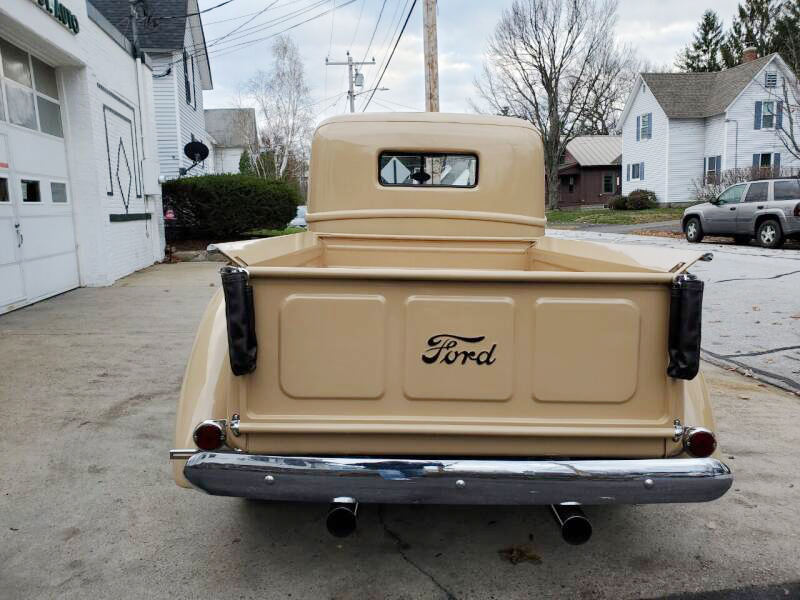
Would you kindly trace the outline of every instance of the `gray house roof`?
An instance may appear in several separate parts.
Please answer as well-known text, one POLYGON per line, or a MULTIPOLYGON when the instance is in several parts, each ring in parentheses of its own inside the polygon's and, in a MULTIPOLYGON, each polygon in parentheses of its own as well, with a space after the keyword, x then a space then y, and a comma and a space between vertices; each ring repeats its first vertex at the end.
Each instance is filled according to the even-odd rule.
POLYGON ((622 151, 622 136, 597 135, 595 136, 579 136, 569 142, 566 147, 567 152, 571 155, 578 164, 585 167, 590 166, 602 166, 619 164, 622 151))
MULTIPOLYGON (((146 3, 148 18, 138 21, 138 27, 139 47, 143 50, 178 50, 183 48, 188 8, 188 0, 151 0, 146 3)), ((130 19, 130 3, 126 0, 89 0, 116 28, 132 41, 132 31, 130 19)))
POLYGON ((691 118, 708 117, 723 113, 761 69, 777 55, 771 54, 719 72, 703 73, 642 73, 641 76, 669 118, 691 118))
POLYGON ((204 111, 207 132, 214 138, 218 146, 227 147, 245 147, 256 142, 257 136, 255 112, 254 108, 208 109, 204 111))

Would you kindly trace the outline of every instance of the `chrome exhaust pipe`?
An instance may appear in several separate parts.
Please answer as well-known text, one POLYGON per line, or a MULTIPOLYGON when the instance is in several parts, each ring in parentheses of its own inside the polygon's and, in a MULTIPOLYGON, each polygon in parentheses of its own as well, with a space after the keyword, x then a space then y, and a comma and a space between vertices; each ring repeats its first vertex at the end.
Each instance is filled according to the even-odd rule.
POLYGON ((357 515, 359 503, 353 498, 349 497, 337 497, 332 500, 326 521, 326 527, 331 535, 342 538, 350 535, 357 529, 357 515))
POLYGON ((590 522, 579 506, 575 505, 549 505, 556 522, 560 528, 562 537, 564 541, 572 545, 580 545, 586 543, 590 538, 592 534, 592 527, 590 522))

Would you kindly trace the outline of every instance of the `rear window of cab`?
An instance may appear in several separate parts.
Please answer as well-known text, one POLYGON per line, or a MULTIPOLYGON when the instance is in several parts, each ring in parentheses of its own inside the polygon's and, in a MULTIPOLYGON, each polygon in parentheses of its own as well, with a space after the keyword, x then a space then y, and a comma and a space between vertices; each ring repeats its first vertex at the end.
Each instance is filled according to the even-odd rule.
POLYGON ((393 152, 388 151, 380 154, 378 167, 379 171, 378 176, 380 184, 384 186, 427 187, 448 187, 469 188, 477 186, 478 168, 478 160, 476 155, 464 153, 393 152))

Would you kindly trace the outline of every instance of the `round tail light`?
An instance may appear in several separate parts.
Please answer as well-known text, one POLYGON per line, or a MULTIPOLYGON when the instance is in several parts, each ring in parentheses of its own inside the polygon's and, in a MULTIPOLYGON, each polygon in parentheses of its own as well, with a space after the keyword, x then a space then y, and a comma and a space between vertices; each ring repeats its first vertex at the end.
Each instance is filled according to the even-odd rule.
POLYGON ((683 440, 683 445, 686 452, 692 456, 698 458, 704 458, 710 456, 716 450, 716 440, 713 432, 705 428, 699 427, 695 427, 689 429, 686 433, 683 440))
POLYGON ((193 435, 195 443, 199 449, 206 451, 212 451, 218 449, 224 444, 226 437, 225 427, 216 421, 208 420, 199 424, 195 429, 193 435))

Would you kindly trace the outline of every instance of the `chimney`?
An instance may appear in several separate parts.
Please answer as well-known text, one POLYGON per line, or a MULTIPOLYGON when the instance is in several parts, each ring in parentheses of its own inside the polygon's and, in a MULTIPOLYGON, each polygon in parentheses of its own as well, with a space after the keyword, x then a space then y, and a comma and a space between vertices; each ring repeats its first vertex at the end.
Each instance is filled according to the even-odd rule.
POLYGON ((742 60, 742 64, 750 62, 759 58, 757 48, 752 46, 747 46, 743 51, 742 60))

